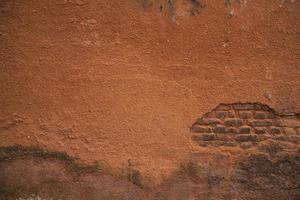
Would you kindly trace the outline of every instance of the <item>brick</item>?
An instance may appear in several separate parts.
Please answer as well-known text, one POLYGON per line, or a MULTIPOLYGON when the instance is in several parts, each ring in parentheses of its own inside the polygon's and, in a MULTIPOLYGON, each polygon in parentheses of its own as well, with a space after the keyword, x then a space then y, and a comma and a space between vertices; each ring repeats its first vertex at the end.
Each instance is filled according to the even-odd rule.
POLYGON ((273 134, 281 134, 281 128, 279 127, 270 127, 270 133, 273 134))
POLYGON ((235 142, 229 141, 230 142, 226 141, 213 141, 209 143, 211 144, 211 145, 215 147, 225 146, 227 147, 231 147, 238 146, 239 144, 235 142))
POLYGON ((241 148, 246 149, 253 147, 254 144, 251 142, 242 142, 240 145, 241 148))
POLYGON ((234 127, 231 127, 227 128, 228 133, 234 133, 234 134, 238 133, 237 129, 234 127))
POLYGON ((266 117, 267 117, 265 112, 257 111, 256 111, 254 115, 254 118, 257 119, 266 119, 266 117))
POLYGON ((270 120, 249 120, 248 123, 250 126, 257 127, 271 126, 272 125, 272 121, 270 120))
POLYGON ((197 120, 197 124, 202 125, 211 125, 220 124, 221 120, 216 118, 202 118, 197 120))
POLYGON ((219 104, 221 105, 217 106, 216 110, 223 111, 227 111, 231 109, 231 105, 223 104, 219 104))
POLYGON ((257 135, 251 134, 239 134, 241 135, 236 135, 236 137, 235 137, 237 141, 242 142, 248 142, 253 141, 251 142, 256 142, 258 139, 257 135))
POLYGON ((270 119, 275 119, 276 117, 275 113, 269 112, 267 112, 266 115, 267 118, 270 119))
POLYGON ((194 135, 193 138, 195 140, 210 141, 215 139, 215 135, 210 133, 206 133, 208 134, 196 135, 194 135))
POLYGON ((205 141, 200 141, 198 142, 199 146, 203 147, 207 147, 209 144, 209 142, 205 141))
POLYGON ((254 105, 253 104, 243 103, 237 103, 239 104, 234 104, 233 107, 235 110, 253 110, 254 109, 254 105))
POLYGON ((234 147, 238 145, 238 143, 231 141, 226 141, 226 143, 225 141, 223 145, 229 147, 234 147))
POLYGON ((193 127, 192 125, 191 131, 195 133, 210 133, 211 132, 211 128, 207 126, 194 125, 193 127))
POLYGON ((210 133, 201 135, 201 140, 206 141, 210 141, 215 139, 215 134, 208 134, 210 133))
POLYGON ((251 128, 248 126, 242 126, 241 128, 240 126, 239 133, 242 134, 249 134, 251 132, 251 128))
POLYGON ((274 119, 273 121, 273 125, 276 126, 282 126, 282 122, 281 119, 274 119))
POLYGON ((285 127, 284 126, 283 131, 286 135, 296 135, 297 134, 297 130, 295 128, 285 127))
POLYGON ((215 114, 216 118, 223 119, 227 117, 228 115, 228 111, 216 111, 215 114))
POLYGON ((224 146, 224 144, 227 142, 221 141, 214 141, 210 143, 211 145, 215 147, 224 146))
POLYGON ((271 138, 275 140, 288 141, 288 137, 284 135, 278 135, 271 138))
POLYGON ((295 128, 300 127, 300 120, 298 119, 284 119, 277 121, 277 123, 279 126, 286 127, 291 127, 295 128))
POLYGON ((258 134, 263 134, 267 133, 267 128, 263 127, 255 127, 254 130, 255 133, 258 134))
POLYGON ((232 140, 232 136, 225 134, 220 134, 216 135, 216 140, 227 141, 231 141, 232 140))
POLYGON ((213 127, 213 132, 216 133, 227 133, 226 127, 221 125, 217 125, 219 126, 213 127))
POLYGON ((224 122, 226 126, 229 126, 238 127, 243 125, 243 120, 237 118, 234 118, 230 119, 225 119, 225 121, 224 122))
POLYGON ((272 138, 273 137, 269 134, 265 134, 261 135, 258 135, 258 141, 262 141, 267 140, 272 138))
POLYGON ((292 136, 288 136, 288 141, 295 143, 299 143, 300 141, 300 136, 298 135, 290 135, 292 136))
POLYGON ((252 112, 250 111, 239 111, 239 117, 242 119, 247 119, 252 118, 252 112))

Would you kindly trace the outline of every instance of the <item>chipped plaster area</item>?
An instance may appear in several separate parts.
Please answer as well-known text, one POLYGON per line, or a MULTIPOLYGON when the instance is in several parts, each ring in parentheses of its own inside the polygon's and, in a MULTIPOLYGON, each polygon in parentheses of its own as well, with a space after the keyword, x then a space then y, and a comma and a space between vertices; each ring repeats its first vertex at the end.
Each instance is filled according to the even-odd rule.
POLYGON ((230 147, 236 147, 238 146, 244 149, 251 148, 264 141, 271 140, 289 143, 291 149, 296 149, 300 139, 300 121, 299 114, 295 114, 287 115, 279 114, 268 106, 258 103, 235 103, 231 104, 221 104, 211 111, 205 114, 194 123, 191 128, 191 132, 195 133, 193 137, 195 141, 198 141, 200 146, 205 147, 211 145, 217 147, 225 146, 230 147))
POLYGON ((190 15, 191 1, 174 1, 172 13, 166 10, 160 11, 157 1, 144 7, 131 1, 98 1, 94 0, 38 1, 23 2, 7 0, 1 6, 0 39, 1 47, 0 100, 0 146, 9 146, 14 144, 37 145, 52 150, 62 151, 80 158, 88 163, 98 161, 120 173, 130 158, 135 167, 151 182, 158 183, 172 172, 192 152, 198 152, 200 148, 191 140, 190 127, 197 118, 221 103, 244 102, 260 102, 270 106, 280 113, 285 114, 300 112, 299 50, 298 46, 299 36, 299 2, 249 1, 245 4, 239 5, 234 1, 230 2, 236 15, 227 17, 231 7, 226 7, 223 0, 202 1, 205 6, 195 15, 190 15))

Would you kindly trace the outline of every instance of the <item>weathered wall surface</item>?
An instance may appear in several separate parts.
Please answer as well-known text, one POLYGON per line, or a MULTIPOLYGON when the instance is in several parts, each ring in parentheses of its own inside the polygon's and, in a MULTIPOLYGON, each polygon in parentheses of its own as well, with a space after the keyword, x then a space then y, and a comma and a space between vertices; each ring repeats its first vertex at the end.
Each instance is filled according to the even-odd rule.
MULTIPOLYGON (((300 2, 296 0, 226 1, 213 0, 209 1, 167 0, 146 1, 138 0, 72 0, 34 1, 0 0, 0 62, 1 66, 0 79, 0 146, 9 146, 14 144, 37 145, 52 150, 66 152, 87 162, 98 161, 107 167, 120 172, 122 168, 126 167, 129 159, 134 167, 140 171, 148 182, 159 183, 163 177, 168 177, 191 153, 215 151, 205 147, 200 147, 191 137, 190 128, 196 118, 210 111, 221 103, 248 102, 259 102, 268 105, 279 113, 287 115, 300 112, 300 79, 299 60, 300 2)), ((239 150, 230 150, 232 154, 239 150)))

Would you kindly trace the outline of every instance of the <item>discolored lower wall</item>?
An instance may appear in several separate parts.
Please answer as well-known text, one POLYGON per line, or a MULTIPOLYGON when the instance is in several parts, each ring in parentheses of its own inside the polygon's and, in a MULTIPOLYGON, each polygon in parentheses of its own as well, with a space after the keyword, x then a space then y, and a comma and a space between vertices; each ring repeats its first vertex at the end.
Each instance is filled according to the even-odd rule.
POLYGON ((229 164, 227 155, 211 151, 209 155, 200 152, 192 154, 188 160, 180 165, 173 174, 156 187, 148 188, 143 182, 140 176, 132 173, 134 169, 128 168, 123 177, 118 177, 101 168, 100 164, 88 166, 63 153, 47 151, 39 148, 16 146, 0 148, 0 200, 27 200, 76 199, 85 200, 108 199, 123 200, 127 199, 166 200, 181 200, 190 198, 200 200, 218 199, 222 200, 231 199, 245 199, 278 200, 283 199, 294 200, 298 199, 300 192, 300 175, 299 171, 300 163, 299 151, 294 148, 290 148, 280 141, 270 142, 270 141, 253 149, 244 150, 233 163, 229 164))

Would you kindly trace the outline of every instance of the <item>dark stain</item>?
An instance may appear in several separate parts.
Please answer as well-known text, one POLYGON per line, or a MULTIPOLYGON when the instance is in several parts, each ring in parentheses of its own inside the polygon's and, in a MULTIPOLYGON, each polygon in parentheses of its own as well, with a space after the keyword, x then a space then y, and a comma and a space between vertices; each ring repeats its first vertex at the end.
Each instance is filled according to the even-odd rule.
MULTIPOLYGON (((224 0, 225 5, 226 7, 230 7, 231 5, 231 0, 224 0)), ((235 0, 236 3, 240 5, 242 2, 241 0, 235 0)))
POLYGON ((163 11, 163 5, 160 5, 159 10, 162 14, 163 11))
POLYGON ((260 153, 252 154, 248 157, 239 161, 238 166, 234 173, 232 177, 233 182, 236 182, 238 185, 247 190, 268 190, 272 189, 287 190, 295 190, 300 188, 300 154, 296 152, 282 152, 279 154, 271 156, 265 153, 260 153))
POLYGON ((190 14, 193 16, 196 15, 200 14, 201 10, 202 9, 206 7, 206 5, 201 2, 203 1, 199 0, 190 0, 191 4, 190 14))
POLYGON ((57 151, 52 152, 41 148, 37 146, 30 146, 26 147, 19 145, 13 145, 15 146, 4 147, 0 147, 0 162, 13 160, 18 158, 35 157, 46 159, 56 159, 61 161, 66 165, 69 170, 76 173, 76 174, 91 173, 101 171, 101 167, 98 162, 95 162, 94 165, 88 165, 79 163, 76 158, 70 156, 63 152, 55 152, 57 151))

